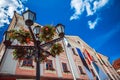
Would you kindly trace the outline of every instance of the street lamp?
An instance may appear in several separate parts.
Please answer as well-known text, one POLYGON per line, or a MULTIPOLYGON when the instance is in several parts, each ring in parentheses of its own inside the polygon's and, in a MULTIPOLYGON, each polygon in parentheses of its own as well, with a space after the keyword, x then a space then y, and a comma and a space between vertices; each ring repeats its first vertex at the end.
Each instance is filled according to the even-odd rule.
POLYGON ((57 24, 56 27, 56 31, 60 37, 64 37, 64 25, 60 24, 57 24))
POLYGON ((33 31, 36 36, 36 38, 40 38, 39 37, 41 26, 38 25, 34 27, 33 30, 33 31))
POLYGON ((37 25, 38 26, 35 26, 33 30, 34 30, 34 32, 37 36, 37 34, 41 34, 40 33, 41 26, 37 25))
POLYGON ((7 31, 3 34, 5 35, 5 39, 4 43, 6 46, 10 46, 13 40, 13 39, 10 38, 11 31, 7 31))
POLYGON ((36 14, 33 12, 29 10, 25 11, 23 14, 23 18, 25 22, 25 23, 27 26, 29 30, 33 40, 34 44, 33 46, 25 46, 15 45, 11 45, 12 41, 11 43, 10 38, 8 34, 11 32, 7 31, 5 35, 5 39, 4 43, 7 48, 12 49, 23 49, 21 48, 28 50, 32 50, 30 49, 35 50, 37 50, 34 52, 37 52, 33 55, 32 56, 36 58, 36 80, 40 80, 40 53, 43 54, 40 52, 45 52, 45 54, 48 58, 49 55, 51 55, 49 51, 44 50, 43 47, 45 47, 51 45, 52 45, 57 42, 61 40, 63 40, 64 36, 64 26, 61 24, 57 24, 55 28, 57 33, 58 33, 59 36, 60 37, 53 40, 46 42, 42 43, 38 38, 40 37, 37 35, 41 34, 40 32, 41 26, 38 25, 33 28, 33 31, 31 27, 33 25, 36 18, 36 14), (10 43, 9 45, 7 44, 9 41, 10 43))
POLYGON ((28 26, 32 26, 36 18, 36 14, 33 12, 29 10, 28 10, 24 12, 23 15, 23 19, 25 20, 25 24, 28 26))

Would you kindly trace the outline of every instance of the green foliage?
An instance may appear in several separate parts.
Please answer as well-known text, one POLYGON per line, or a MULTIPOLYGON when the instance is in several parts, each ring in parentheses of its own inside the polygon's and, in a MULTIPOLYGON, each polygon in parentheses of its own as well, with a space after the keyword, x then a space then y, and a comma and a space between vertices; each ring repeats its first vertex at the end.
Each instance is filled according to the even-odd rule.
POLYGON ((14 49, 13 54, 14 59, 17 60, 17 59, 21 59, 25 58, 25 56, 27 52, 26 50, 21 48, 22 49, 14 49))
POLYGON ((27 31, 23 29, 19 30, 18 31, 16 30, 10 30, 11 32, 9 36, 11 39, 15 39, 19 41, 21 44, 26 44, 30 42, 28 41, 32 41, 32 39, 29 31, 27 31))
MULTIPOLYGON (((10 38, 15 40, 16 39, 18 41, 22 44, 29 44, 30 41, 33 41, 31 35, 29 31, 24 29, 16 30, 12 29, 14 30, 10 30, 11 32, 9 35, 10 38)), ((49 25, 42 27, 40 32, 41 33, 36 35, 42 43, 42 41, 46 42, 50 41, 54 38, 55 32, 55 28, 52 26, 49 25)), ((48 59, 46 58, 51 55, 51 56, 56 57, 54 56, 58 55, 63 52, 63 49, 61 44, 59 43, 57 43, 53 45, 50 50, 50 54, 49 55, 45 55, 44 52, 40 52, 40 62, 44 62, 48 59)), ((30 54, 29 50, 27 50, 22 48, 20 49, 14 49, 13 54, 14 59, 16 60, 20 60, 25 58, 27 57, 25 56, 30 54)), ((36 62, 36 58, 34 58, 35 60, 36 62)), ((34 52, 33 50, 32 54, 33 52, 34 52)), ((34 55, 30 55, 32 56, 34 55)))
POLYGON ((41 29, 41 33, 40 38, 45 41, 49 41, 53 39, 55 32, 55 28, 52 26, 47 25, 47 26, 42 27, 41 29))
POLYGON ((50 52, 53 57, 56 57, 54 56, 58 55, 64 51, 62 45, 59 43, 55 44, 54 44, 51 49, 50 52))

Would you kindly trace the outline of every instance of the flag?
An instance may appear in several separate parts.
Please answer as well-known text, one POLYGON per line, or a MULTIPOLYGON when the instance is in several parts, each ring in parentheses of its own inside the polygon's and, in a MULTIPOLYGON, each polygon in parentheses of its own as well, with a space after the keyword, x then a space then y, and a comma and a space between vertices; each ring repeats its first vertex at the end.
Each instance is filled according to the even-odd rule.
POLYGON ((88 59, 91 61, 93 61, 93 58, 92 57, 86 49, 85 48, 84 53, 87 54, 88 59))
POLYGON ((90 71, 86 62, 83 55, 78 47, 77 49, 76 47, 78 54, 79 52, 79 55, 82 61, 84 66, 90 71))
POLYGON ((81 52, 79 48, 76 48, 78 53, 79 53, 79 55, 81 59, 84 66, 84 68, 86 72, 86 73, 88 76, 90 80, 93 80, 94 78, 89 68, 87 63, 86 62, 85 57, 81 52))
POLYGON ((97 72, 98 73, 99 73, 99 69, 98 65, 94 62, 92 62, 92 63, 94 67, 97 72))
POLYGON ((87 76, 88 74, 89 80, 94 80, 93 74, 85 67, 83 68, 85 69, 87 76))
POLYGON ((86 55, 88 64, 92 66, 93 70, 91 69, 91 72, 92 72, 93 76, 95 76, 96 77, 96 80, 99 80, 100 78, 98 73, 99 73, 99 69, 96 63, 95 63, 95 59, 93 58, 93 56, 90 55, 89 52, 85 48, 84 53, 86 55), (94 71, 93 71, 94 70, 94 71), (95 73, 95 74, 94 74, 95 73))

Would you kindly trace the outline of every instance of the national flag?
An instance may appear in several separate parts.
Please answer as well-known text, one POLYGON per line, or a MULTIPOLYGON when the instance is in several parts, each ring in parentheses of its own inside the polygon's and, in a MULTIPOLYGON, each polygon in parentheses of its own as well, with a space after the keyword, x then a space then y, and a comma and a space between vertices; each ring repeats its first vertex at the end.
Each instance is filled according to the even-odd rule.
POLYGON ((76 47, 78 54, 79 52, 79 55, 82 61, 84 66, 90 71, 86 62, 83 55, 78 47, 77 49, 76 47))
POLYGON ((87 57, 86 59, 87 62, 90 66, 91 64, 91 63, 87 57))
POLYGON ((101 78, 99 77, 99 68, 98 68, 98 65, 95 63, 95 59, 93 58, 94 57, 89 54, 89 52, 86 49, 84 50, 84 54, 86 54, 87 60, 88 61, 88 64, 92 66, 93 70, 90 71, 93 73, 93 76, 96 76, 96 80, 101 78), (95 73, 95 75, 94 74, 95 73), (94 71, 93 71, 94 70, 94 71))
POLYGON ((79 55, 83 63, 84 67, 85 70, 90 80, 93 80, 94 78, 89 68, 87 63, 86 62, 85 57, 81 52, 79 48, 76 48, 78 53, 79 53, 79 55))
POLYGON ((87 54, 89 60, 92 61, 93 61, 93 58, 92 57, 86 49, 85 48, 84 53, 87 54))
POLYGON ((99 69, 98 65, 94 62, 92 62, 92 63, 94 67, 97 72, 98 73, 99 73, 99 69))

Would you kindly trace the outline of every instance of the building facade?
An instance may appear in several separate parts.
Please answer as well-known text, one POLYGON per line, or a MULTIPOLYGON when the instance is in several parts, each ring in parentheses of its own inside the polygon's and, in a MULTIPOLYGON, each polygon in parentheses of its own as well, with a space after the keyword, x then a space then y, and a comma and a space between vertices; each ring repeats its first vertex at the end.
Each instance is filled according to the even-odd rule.
POLYGON ((112 65, 113 65, 114 69, 116 70, 119 75, 120 75, 120 58, 116 60, 115 60, 112 65))
MULTIPOLYGON (((50 56, 48 57, 46 62, 42 63, 40 63, 40 72, 41 80, 54 80, 52 79, 59 80, 119 80, 120 78, 114 69, 109 62, 107 57, 99 53, 98 53, 88 45, 80 38, 77 36, 68 36, 66 35, 64 39, 58 43, 61 43, 63 48, 64 48, 64 52, 63 52, 58 56, 54 57, 50 56)), ((9 79, 13 80, 18 79, 35 79, 36 73, 36 64, 34 60, 30 59, 25 59, 19 62, 19 61, 13 59, 13 54, 12 56, 13 50, 9 49, 6 49, 3 43, 3 41, 0 45, 0 80, 5 80, 9 79)), ((14 28, 17 29, 24 28, 22 27, 26 28, 23 19, 19 14, 15 13, 12 20, 10 25, 9 26, 8 30, 10 30, 14 28)), ((32 27, 33 27, 40 24, 34 23, 34 24, 32 27)), ((16 41, 14 41, 13 44, 20 44, 16 41)), ((4 42, 4 39, 3 40, 4 42)))

